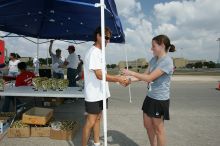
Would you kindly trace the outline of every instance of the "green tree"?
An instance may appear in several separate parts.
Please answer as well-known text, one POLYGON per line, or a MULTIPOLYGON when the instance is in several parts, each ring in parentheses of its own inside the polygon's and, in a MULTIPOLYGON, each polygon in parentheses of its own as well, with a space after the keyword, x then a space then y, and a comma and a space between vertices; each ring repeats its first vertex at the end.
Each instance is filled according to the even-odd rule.
POLYGON ((47 63, 46 59, 42 58, 39 58, 39 61, 41 65, 46 65, 47 63))
POLYGON ((203 67, 203 63, 201 62, 196 62, 195 64, 195 68, 202 68, 203 67))
POLYGON ((209 61, 209 65, 206 67, 211 68, 215 68, 216 67, 216 63, 212 62, 214 61, 209 61))
POLYGON ((208 67, 209 66, 209 62, 204 62, 203 65, 204 66, 208 67))
POLYGON ((196 66, 192 63, 190 63, 186 65, 186 68, 192 68, 196 66))
POLYGON ((113 69, 117 67, 117 65, 116 64, 112 64, 111 67, 113 69))
POLYGON ((29 60, 26 64, 27 64, 27 66, 33 67, 33 60, 29 60))
POLYGON ((134 68, 132 66, 128 66, 129 70, 130 69, 134 68))
POLYGON ((107 64, 106 66, 108 69, 111 68, 111 65, 107 64))

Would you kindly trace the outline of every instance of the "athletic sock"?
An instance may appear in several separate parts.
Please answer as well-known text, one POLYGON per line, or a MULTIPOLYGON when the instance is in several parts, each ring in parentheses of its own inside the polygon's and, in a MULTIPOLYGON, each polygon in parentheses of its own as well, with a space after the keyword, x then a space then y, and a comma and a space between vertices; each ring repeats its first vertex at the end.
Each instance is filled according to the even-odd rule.
POLYGON ((101 146, 100 142, 98 143, 94 143, 94 146, 101 146))

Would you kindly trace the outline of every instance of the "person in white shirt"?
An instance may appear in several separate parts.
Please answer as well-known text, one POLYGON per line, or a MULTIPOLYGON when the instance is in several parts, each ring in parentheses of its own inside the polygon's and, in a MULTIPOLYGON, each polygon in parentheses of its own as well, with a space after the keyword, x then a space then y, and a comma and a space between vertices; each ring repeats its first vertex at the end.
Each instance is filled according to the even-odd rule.
POLYGON ((76 79, 77 73, 78 61, 79 63, 78 58, 75 52, 75 48, 72 44, 71 46, 69 46, 67 50, 68 50, 69 54, 68 57, 64 63, 65 66, 67 66, 67 78, 69 81, 69 87, 76 87, 76 79))
MULTIPOLYGON (((91 47, 87 52, 84 62, 84 74, 85 86, 84 90, 85 98, 85 110, 87 114, 86 119, 86 121, 83 128, 82 139, 82 146, 87 146, 88 140, 90 136, 91 131, 93 128, 94 138, 94 146, 100 146, 100 121, 102 114, 103 107, 102 86, 102 60, 101 39, 101 27, 99 27, 95 30, 94 35, 94 46, 91 47)), ((125 77, 121 76, 115 76, 107 74, 106 75, 106 98, 110 97, 108 82, 113 82, 118 83, 118 82, 124 86, 126 86, 129 84, 129 80, 125 77)), ((106 27, 105 29, 106 37, 105 35, 105 40, 106 46, 110 41, 111 35, 111 31, 110 29, 106 27)))
POLYGON ((20 64, 20 60, 17 59, 17 55, 14 53, 10 53, 10 59, 8 69, 9 69, 8 76, 16 77, 19 73, 18 67, 17 66, 19 62, 20 64))
POLYGON ((63 66, 64 60, 61 55, 61 50, 59 49, 56 50, 56 54, 55 55, 52 51, 52 47, 54 40, 51 40, 50 43, 49 49, 49 53, 52 59, 52 64, 53 78, 62 79, 64 78, 64 69, 62 68, 63 66))
POLYGON ((39 70, 40 64, 38 57, 36 56, 33 60, 33 64, 35 68, 34 72, 36 76, 37 75, 39 74, 39 70))

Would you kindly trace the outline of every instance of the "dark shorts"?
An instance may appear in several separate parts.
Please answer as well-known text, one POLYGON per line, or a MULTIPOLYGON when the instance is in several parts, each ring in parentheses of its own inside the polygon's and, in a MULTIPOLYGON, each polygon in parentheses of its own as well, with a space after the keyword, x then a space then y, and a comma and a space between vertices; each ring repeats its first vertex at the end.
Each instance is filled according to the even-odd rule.
MULTIPOLYGON (((101 100, 102 101, 93 102, 89 102, 85 101, 85 111, 89 114, 100 114, 103 110, 103 101, 101 100)), ((108 107, 108 100, 107 98, 106 103, 107 109, 108 107)))
POLYGON ((170 120, 169 112, 169 108, 170 100, 158 100, 151 98, 147 96, 144 101, 142 108, 143 112, 147 114, 149 117, 154 118, 159 118, 163 117, 164 120, 170 120))

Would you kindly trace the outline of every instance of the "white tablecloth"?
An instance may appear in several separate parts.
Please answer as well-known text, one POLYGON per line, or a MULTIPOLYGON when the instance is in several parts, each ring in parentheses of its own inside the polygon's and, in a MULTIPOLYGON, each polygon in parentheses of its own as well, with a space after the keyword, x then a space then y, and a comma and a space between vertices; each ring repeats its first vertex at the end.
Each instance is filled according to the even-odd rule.
POLYGON ((84 91, 80 91, 81 88, 77 87, 69 87, 63 91, 51 91, 53 90, 44 91, 42 90, 34 91, 33 87, 29 86, 22 86, 18 87, 6 87, 4 91, 0 91, 0 95, 3 96, 8 96, 25 97, 46 97, 69 98, 84 98, 84 91))

